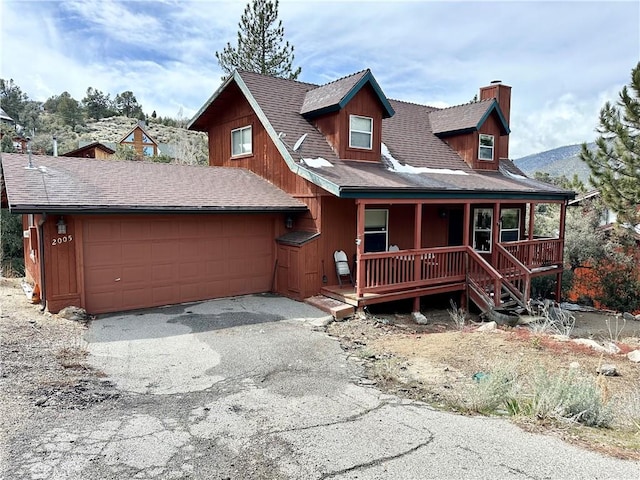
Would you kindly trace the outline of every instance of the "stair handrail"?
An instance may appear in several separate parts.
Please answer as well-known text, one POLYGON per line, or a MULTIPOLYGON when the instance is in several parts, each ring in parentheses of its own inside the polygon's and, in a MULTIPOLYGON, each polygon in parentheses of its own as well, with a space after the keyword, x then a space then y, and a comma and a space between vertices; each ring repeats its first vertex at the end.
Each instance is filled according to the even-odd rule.
POLYGON ((495 243, 496 251, 506 260, 510 263, 510 266, 518 270, 521 276, 524 276, 524 286, 521 291, 514 283, 509 280, 509 278, 503 275, 503 283, 507 289, 511 291, 523 304, 523 306, 526 305, 530 297, 530 291, 531 271, 502 245, 499 243, 495 243))
POLYGON ((467 246, 467 257, 477 265, 480 266, 483 271, 490 276, 493 284, 494 293, 493 300, 485 291, 483 285, 478 282, 471 274, 472 272, 469 264, 467 266, 467 273, 468 283, 476 290, 479 295, 482 295, 484 300, 489 304, 493 303, 495 307, 500 307, 500 293, 502 289, 503 276, 470 246, 467 246))

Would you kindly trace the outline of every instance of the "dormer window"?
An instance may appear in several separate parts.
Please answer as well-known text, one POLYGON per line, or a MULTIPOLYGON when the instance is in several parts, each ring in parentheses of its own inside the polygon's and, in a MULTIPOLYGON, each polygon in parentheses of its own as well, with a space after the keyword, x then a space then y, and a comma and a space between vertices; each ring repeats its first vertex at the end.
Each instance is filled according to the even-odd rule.
POLYGON ((248 126, 232 130, 231 132, 232 156, 237 156, 251 154, 252 152, 252 128, 250 125, 248 126))
POLYGON ((351 148, 372 149, 373 125, 373 119, 369 117, 365 117, 354 115, 350 115, 350 120, 349 147, 351 148))
POLYGON ((493 161, 494 155, 494 135, 480 134, 479 137, 479 146, 478 159, 486 161, 493 161))

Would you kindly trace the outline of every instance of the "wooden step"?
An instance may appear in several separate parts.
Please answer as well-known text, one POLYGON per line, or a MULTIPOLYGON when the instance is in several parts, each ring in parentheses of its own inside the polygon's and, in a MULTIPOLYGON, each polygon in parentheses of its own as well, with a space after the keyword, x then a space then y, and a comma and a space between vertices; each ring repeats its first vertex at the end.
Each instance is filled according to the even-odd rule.
POLYGON ((304 299, 305 303, 309 304, 323 311, 332 315, 337 320, 339 320, 353 315, 355 311, 355 307, 332 298, 327 297, 323 295, 318 295, 304 299))

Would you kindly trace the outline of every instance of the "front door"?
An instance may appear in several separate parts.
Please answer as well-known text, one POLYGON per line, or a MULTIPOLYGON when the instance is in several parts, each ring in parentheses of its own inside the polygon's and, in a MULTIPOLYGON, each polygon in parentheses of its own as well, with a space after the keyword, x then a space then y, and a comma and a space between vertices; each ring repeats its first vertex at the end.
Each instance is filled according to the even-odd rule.
POLYGON ((449 210, 448 215, 449 222, 448 223, 448 246, 459 246, 463 244, 463 232, 464 210, 456 208, 449 210))

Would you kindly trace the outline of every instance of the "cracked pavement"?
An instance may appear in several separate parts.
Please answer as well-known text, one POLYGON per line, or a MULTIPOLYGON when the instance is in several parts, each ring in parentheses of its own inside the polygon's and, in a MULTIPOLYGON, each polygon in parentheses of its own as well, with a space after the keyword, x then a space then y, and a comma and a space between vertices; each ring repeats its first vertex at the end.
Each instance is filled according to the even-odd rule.
POLYGON ((91 366, 104 373, 116 394, 81 410, 43 409, 41 414, 25 419, 24 430, 4 445, 12 461, 2 467, 1 479, 405 479, 512 479, 585 478, 638 479, 640 464, 607 457, 571 446, 551 437, 529 434, 502 419, 462 416, 436 411, 427 405, 390 396, 362 383, 362 366, 348 358, 336 341, 312 326, 325 314, 307 305, 268 295, 232 298, 103 317, 93 321, 85 338, 91 366))

